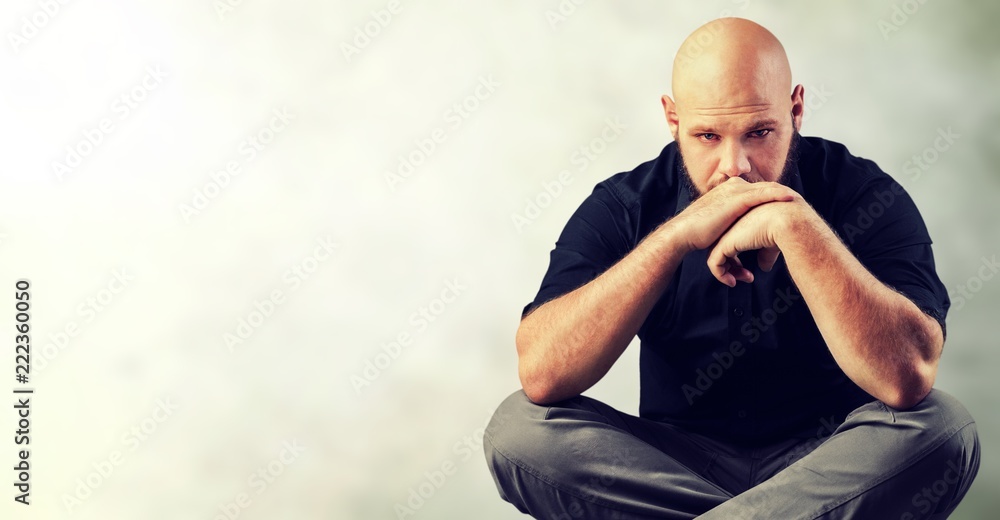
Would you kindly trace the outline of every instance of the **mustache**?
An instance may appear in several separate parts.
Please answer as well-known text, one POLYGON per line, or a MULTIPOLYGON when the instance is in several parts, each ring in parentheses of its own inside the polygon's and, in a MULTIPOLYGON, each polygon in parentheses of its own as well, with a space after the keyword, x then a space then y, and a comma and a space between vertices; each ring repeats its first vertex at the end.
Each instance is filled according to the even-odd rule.
MULTIPOLYGON (((787 184, 799 157, 799 143, 801 136, 796 126, 794 131, 786 154, 786 158, 779 176, 775 181, 781 184, 787 184)), ((725 181, 729 177, 722 177, 708 182, 706 193, 701 193, 694 183, 687 168, 683 153, 678 142, 679 167, 682 181, 687 187, 691 195, 691 201, 695 200, 699 198, 709 191, 725 181)), ((765 180, 753 171, 748 174, 739 175, 741 179, 751 183, 765 180)))
MULTIPOLYGON (((760 182, 764 180, 763 178, 751 172, 750 174, 743 174, 739 175, 739 178, 749 183, 753 183, 760 182)), ((709 183, 708 188, 711 189, 716 187, 726 181, 729 177, 722 176, 717 178, 713 181, 709 183)))

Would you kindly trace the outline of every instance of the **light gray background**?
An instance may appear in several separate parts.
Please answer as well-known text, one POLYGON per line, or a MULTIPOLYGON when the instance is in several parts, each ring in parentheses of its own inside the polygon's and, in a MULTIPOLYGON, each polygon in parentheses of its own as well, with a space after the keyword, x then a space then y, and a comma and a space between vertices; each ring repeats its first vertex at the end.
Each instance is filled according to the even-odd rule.
MULTIPOLYGON (((14 280, 27 277, 33 284, 32 506, 14 505, 12 487, 4 484, 3 518, 214 518, 246 493, 239 518, 390 518, 443 467, 454 471, 407 518, 518 518, 516 511, 497 497, 477 441, 493 407, 518 386, 513 340, 520 309, 534 297, 561 226, 597 182, 652 158, 670 139, 658 98, 669 91, 670 63, 682 39, 704 21, 728 14, 748 17, 772 29, 788 50, 795 83, 804 83, 811 108, 802 133, 834 139, 881 165, 913 195, 930 229, 940 275, 952 293, 964 285, 979 290, 948 317, 949 336, 936 385, 960 397, 978 420, 984 453, 979 477, 954 519, 993 518, 999 503, 1000 468, 992 453, 1000 438, 996 339, 1000 281, 979 278, 979 265, 1000 252, 994 205, 1000 192, 997 164, 998 6, 987 1, 867 2, 615 2, 402 2, 383 28, 371 15, 390 7, 386 1, 351 2, 232 0, 232 10, 219 10, 224 1, 69 2, 40 15, 48 1, 17 0, 0 6, 0 122, 0 322, 11 346, 14 280), (105 117, 113 124, 80 165, 60 177, 52 168, 105 117), (567 169, 570 181, 529 224, 518 228, 511 219, 567 169), (601 133, 607 118, 617 118, 627 128, 583 169, 574 155, 601 133), (442 141, 402 183, 390 187, 385 176, 433 134, 442 141), (422 330, 410 318, 456 280, 464 289, 422 330), (386 367, 359 390, 353 383, 370 360, 386 367), (226 346, 243 318, 258 324, 242 344, 226 346), (926 152, 948 127, 961 136, 943 152, 926 152), (412 338, 391 360, 378 354, 401 332, 412 338), (294 117, 274 136, 265 131, 274 109, 294 117), (935 160, 918 176, 906 171, 907 160, 926 153, 935 160), (231 160, 241 169, 221 190, 210 185, 231 160), (254 306, 276 290, 280 301, 260 322, 254 306), (181 208, 206 191, 212 196, 200 212, 186 217, 181 208), (251 158, 240 143, 254 136, 273 138, 251 158), (296 286, 284 273, 298 264, 314 270, 296 286), (476 106, 458 125, 451 111, 457 102, 476 106), (126 113, 115 100, 122 94, 144 98, 126 113), (324 237, 337 244, 331 257, 315 247, 324 237), (473 101, 480 80, 499 84, 473 101), (263 467, 274 479, 250 476, 263 467), (143 79, 159 67, 162 80, 143 79), (296 441, 304 452, 282 451, 296 441), (115 283, 116 270, 132 279, 115 283)), ((589 395, 635 414, 638 400, 636 342, 589 395)), ((2 466, 14 464, 14 414, 3 414, 2 466)), ((7 347, 0 374, 13 374, 13 346, 7 347)))

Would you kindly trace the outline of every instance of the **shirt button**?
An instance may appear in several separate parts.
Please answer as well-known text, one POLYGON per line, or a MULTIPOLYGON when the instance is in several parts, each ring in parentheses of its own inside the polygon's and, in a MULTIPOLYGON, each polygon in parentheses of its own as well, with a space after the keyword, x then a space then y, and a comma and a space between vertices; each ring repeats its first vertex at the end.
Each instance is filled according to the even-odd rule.
POLYGON ((733 309, 733 313, 738 317, 742 317, 743 315, 743 311, 741 307, 736 307, 733 309))
POLYGON ((737 414, 739 418, 746 418, 747 414, 745 410, 739 410, 737 414))

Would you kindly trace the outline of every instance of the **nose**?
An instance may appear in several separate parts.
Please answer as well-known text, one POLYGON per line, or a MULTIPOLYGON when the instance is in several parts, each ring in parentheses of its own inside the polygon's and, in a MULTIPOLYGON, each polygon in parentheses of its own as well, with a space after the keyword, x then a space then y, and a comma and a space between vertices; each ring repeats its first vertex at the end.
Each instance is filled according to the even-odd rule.
POLYGON ((751 170, 751 166, 745 150, 741 143, 736 140, 730 140, 721 152, 722 154, 719 165, 719 171, 728 177, 737 177, 749 174, 751 170))

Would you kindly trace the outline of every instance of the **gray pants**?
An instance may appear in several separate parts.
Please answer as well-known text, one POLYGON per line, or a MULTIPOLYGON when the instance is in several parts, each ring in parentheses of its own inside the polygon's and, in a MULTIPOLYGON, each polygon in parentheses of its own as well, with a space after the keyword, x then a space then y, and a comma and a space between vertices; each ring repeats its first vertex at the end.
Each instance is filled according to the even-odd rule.
POLYGON ((742 448, 663 423, 628 415, 583 395, 551 406, 535 405, 519 390, 506 399, 496 411, 484 435, 485 456, 502 498, 522 512, 544 520, 593 519, 835 519, 944 519, 958 506, 979 470, 980 452, 975 422, 960 401, 936 388, 914 408, 899 412, 876 400, 856 409, 840 424, 818 424, 814 439, 791 439, 753 448, 742 448))

